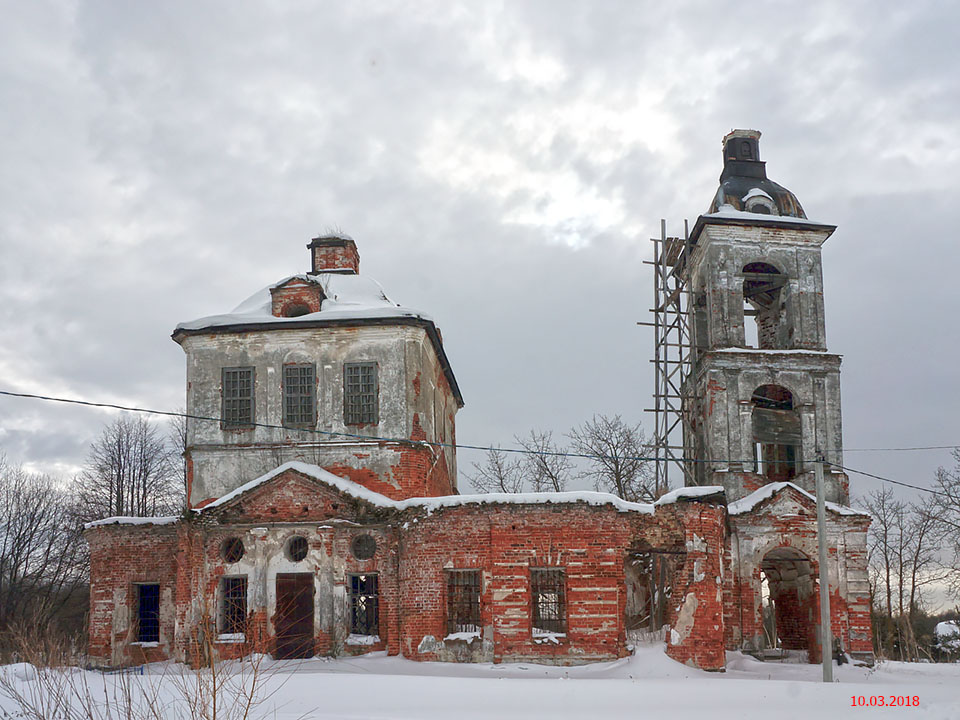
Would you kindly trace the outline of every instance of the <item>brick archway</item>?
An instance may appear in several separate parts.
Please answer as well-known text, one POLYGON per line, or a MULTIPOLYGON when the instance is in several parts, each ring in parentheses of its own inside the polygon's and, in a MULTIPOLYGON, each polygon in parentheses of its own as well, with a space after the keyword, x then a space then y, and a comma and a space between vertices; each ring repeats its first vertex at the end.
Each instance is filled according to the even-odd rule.
POLYGON ((767 582, 770 597, 762 599, 760 610, 762 623, 766 622, 764 636, 769 639, 768 646, 780 648, 785 651, 806 651, 808 662, 819 662, 820 651, 817 633, 819 617, 819 586, 816 564, 806 555, 793 547, 781 546, 767 552, 760 563, 761 582, 767 582))

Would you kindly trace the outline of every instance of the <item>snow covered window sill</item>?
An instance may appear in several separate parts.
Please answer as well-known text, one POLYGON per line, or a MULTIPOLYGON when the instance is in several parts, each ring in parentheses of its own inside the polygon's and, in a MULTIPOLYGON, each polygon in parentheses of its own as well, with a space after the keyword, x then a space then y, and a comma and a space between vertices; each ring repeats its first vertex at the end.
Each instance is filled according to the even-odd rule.
POLYGON ((379 635, 363 635, 351 633, 346 639, 345 644, 352 646, 371 646, 381 642, 381 639, 379 635))
POLYGON ((480 639, 480 631, 464 631, 460 632, 450 633, 443 638, 443 641, 462 641, 471 642, 480 639))
POLYGON ((241 643, 246 641, 245 633, 220 633, 215 640, 215 643, 241 643))
POLYGON ((130 646, 135 646, 145 648, 156 648, 161 644, 157 641, 151 641, 147 642, 141 641, 130 642, 130 646))
POLYGON ((561 640, 565 641, 567 636, 566 633, 550 632, 544 632, 535 630, 532 638, 534 643, 539 644, 551 643, 555 645, 559 645, 561 640))

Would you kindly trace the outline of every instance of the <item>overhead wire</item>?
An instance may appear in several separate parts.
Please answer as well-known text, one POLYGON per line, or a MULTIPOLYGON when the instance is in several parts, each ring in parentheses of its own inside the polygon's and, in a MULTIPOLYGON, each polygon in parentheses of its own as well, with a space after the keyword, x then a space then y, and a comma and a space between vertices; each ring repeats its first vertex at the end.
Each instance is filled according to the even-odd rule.
MULTIPOLYGON (((426 445, 445 448, 474 450, 487 452, 494 451, 519 454, 586 459, 595 459, 597 455, 564 451, 537 450, 496 446, 409 439, 322 430, 314 428, 292 428, 282 425, 258 422, 250 422, 244 426, 302 432, 327 436, 370 441, 398 443, 412 445, 426 445)), ((0 395, 11 397, 45 401, 122 411, 221 423, 222 418, 175 411, 170 411, 111 403, 1 390, 0 395)), ((885 477, 839 464, 827 462, 830 466, 885 482, 940 496, 949 497, 945 493, 885 477)), ((927 446, 921 447, 887 448, 844 448, 843 452, 933 450, 960 449, 960 446, 927 446)), ((626 456, 622 460, 650 461, 655 462, 662 458, 641 456, 626 456)), ((721 462, 715 459, 691 459, 687 462, 721 462)))

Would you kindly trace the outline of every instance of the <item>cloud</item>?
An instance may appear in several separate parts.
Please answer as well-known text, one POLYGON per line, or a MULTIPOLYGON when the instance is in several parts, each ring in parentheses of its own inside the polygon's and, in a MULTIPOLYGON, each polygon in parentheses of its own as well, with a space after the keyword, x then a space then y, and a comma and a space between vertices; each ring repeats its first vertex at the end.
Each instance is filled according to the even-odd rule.
MULTIPOLYGON (((169 334, 177 321, 228 310, 256 289, 309 265, 305 244, 321 228, 335 224, 358 239, 363 271, 381 280, 390 295, 437 317, 468 405, 459 416, 458 438, 471 444, 504 443, 533 426, 562 432, 598 411, 648 421, 652 337, 635 323, 646 318, 653 291, 645 259, 662 216, 673 232, 705 210, 716 189, 722 135, 734 126, 758 127, 770 176, 796 192, 810 216, 841 225, 824 250, 829 345, 844 354, 844 423, 848 445, 950 443, 957 290, 942 272, 959 256, 949 234, 959 174, 957 47, 948 36, 958 10, 925 2, 878 11, 872 3, 771 4, 741 9, 699 3, 569 2, 302 5, 298 3, 207 5, 172 3, 135 6, 95 1, 76 5, 30 3, 0 27, 1 204, 0 369, 5 387, 170 408, 183 404, 183 359, 169 334)), ((107 415, 0 401, 1 447, 39 468, 78 465, 107 415)), ((942 457, 917 453, 894 461, 864 453, 862 466, 925 484, 942 457)))

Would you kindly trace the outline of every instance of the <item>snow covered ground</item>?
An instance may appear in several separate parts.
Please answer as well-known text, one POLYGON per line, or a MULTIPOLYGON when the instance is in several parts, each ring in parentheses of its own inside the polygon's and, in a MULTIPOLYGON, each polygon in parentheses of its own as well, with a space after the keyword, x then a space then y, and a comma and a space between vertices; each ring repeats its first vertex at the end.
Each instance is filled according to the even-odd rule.
MULTIPOLYGON (((261 692, 269 698, 257 710, 256 716, 289 720, 293 718, 335 718, 339 720, 438 720, 484 718, 530 720, 534 718, 657 718, 710 720, 843 718, 902 717, 953 720, 960 718, 960 665, 885 663, 876 668, 835 667, 835 683, 823 685, 820 665, 763 663, 738 653, 728 653, 727 673, 713 674, 690 669, 667 658, 660 647, 643 647, 632 657, 613 662, 565 669, 532 664, 474 665, 419 663, 377 653, 360 658, 263 662, 261 692), (871 697, 883 697, 885 703, 902 696, 919 699, 919 707, 869 707, 871 697), (863 696, 868 707, 852 707, 851 696, 863 696)), ((176 685, 185 677, 180 666, 163 663, 146 666, 142 675, 127 675, 137 688, 156 688, 165 718, 189 717, 176 685)), ((96 698, 109 694, 120 676, 78 671, 96 698)), ((32 667, 21 665, 0 669, 22 690, 35 681, 32 667)), ((11 700, 0 697, 0 718, 19 717, 11 700)))

